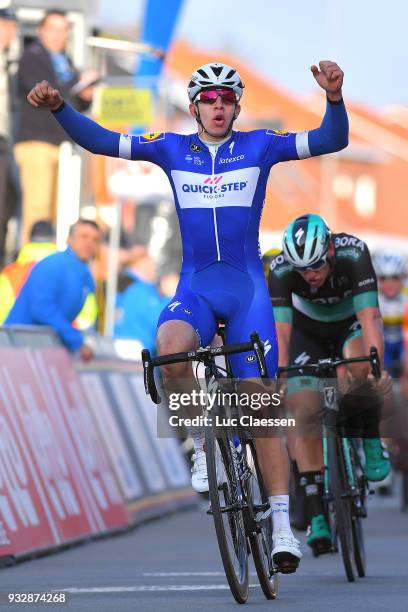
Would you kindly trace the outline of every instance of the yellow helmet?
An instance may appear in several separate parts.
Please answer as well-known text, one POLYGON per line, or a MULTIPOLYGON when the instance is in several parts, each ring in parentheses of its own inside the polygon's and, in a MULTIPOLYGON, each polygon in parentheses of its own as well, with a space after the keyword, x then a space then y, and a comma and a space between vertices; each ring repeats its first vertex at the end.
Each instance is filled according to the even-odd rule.
POLYGON ((272 248, 268 250, 262 255, 262 259, 264 270, 264 272, 266 280, 268 279, 270 266, 272 259, 281 252, 281 248, 272 248))

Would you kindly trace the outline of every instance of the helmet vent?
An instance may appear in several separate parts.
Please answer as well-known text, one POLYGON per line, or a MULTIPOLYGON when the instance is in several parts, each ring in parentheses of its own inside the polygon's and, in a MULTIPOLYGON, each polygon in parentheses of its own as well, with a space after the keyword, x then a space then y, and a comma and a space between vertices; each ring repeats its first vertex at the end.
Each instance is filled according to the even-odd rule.
POLYGON ((211 66, 212 69, 214 73, 217 77, 219 77, 223 69, 223 67, 215 66, 211 66))
POLYGON ((208 80, 209 78, 208 74, 202 69, 201 68, 196 71, 204 78, 208 80))
POLYGON ((230 70, 226 76, 226 78, 227 80, 232 78, 232 77, 235 73, 236 72, 233 68, 232 70, 230 70))

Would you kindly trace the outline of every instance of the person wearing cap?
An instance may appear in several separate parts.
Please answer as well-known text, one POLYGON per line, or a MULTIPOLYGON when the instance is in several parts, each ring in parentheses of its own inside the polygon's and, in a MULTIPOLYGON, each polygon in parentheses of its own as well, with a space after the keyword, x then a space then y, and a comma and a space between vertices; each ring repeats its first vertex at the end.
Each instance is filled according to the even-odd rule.
POLYGON ((16 18, 13 8, 0 8, 0 268, 4 262, 8 220, 16 213, 19 190, 18 182, 16 178, 16 169, 12 146, 12 122, 10 86, 11 75, 9 69, 9 49, 16 36, 16 18))
MULTIPOLYGON (((162 167, 170 181, 179 218, 183 248, 183 261, 177 292, 163 311, 158 323, 157 342, 159 355, 186 351, 211 344, 219 318, 224 319, 227 343, 248 342, 251 332, 256 329, 264 343, 268 372, 273 378, 276 374, 278 353, 273 315, 259 253, 259 226, 270 168, 276 163, 339 151, 348 145, 348 119, 342 96, 343 71, 333 61, 323 61, 311 67, 312 74, 327 96, 326 111, 320 126, 313 130, 295 133, 264 129, 242 132, 233 129, 241 110, 240 100, 245 87, 237 70, 221 62, 211 62, 197 69, 188 83, 189 111, 197 123, 197 132, 189 134, 155 133, 133 136, 108 131, 79 113, 64 101, 59 90, 47 81, 38 82, 26 99, 35 108, 48 108, 73 140, 94 153, 134 160, 152 161, 162 167)), ((272 557, 280 572, 295 572, 302 554, 289 524, 289 473, 286 447, 283 438, 267 436, 256 438, 257 451, 274 518, 272 557)), ((194 444, 193 487, 200 492, 208 491, 208 483, 203 430, 198 428, 191 432, 194 444)), ((256 361, 251 354, 234 354, 230 360, 234 375, 246 385, 260 385, 256 361)), ((183 379, 190 390, 195 388, 191 364, 178 364, 161 368, 166 384, 176 386, 183 379)))

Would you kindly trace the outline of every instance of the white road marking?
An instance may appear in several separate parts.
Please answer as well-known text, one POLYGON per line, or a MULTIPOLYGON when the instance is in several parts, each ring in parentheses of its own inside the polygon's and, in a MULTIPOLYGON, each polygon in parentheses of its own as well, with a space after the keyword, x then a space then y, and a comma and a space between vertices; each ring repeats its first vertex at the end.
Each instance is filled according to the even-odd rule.
MULTIPOLYGON (((204 576, 202 577, 209 576, 213 577, 218 576, 225 577, 225 572, 207 571, 209 572, 149 572, 143 573, 143 576, 148 577, 175 577, 204 576)), ((256 576, 256 572, 249 574, 255 576, 256 576)))
MULTIPOLYGON (((58 592, 65 592, 73 594, 90 593, 88 594, 97 593, 108 593, 131 592, 139 592, 178 591, 229 590, 229 586, 226 584, 216 584, 214 585, 174 585, 162 586, 158 585, 121 587, 100 587, 78 588, 74 587, 63 589, 58 589, 58 592)), ((257 584, 249 584, 250 588, 260 587, 257 584)))

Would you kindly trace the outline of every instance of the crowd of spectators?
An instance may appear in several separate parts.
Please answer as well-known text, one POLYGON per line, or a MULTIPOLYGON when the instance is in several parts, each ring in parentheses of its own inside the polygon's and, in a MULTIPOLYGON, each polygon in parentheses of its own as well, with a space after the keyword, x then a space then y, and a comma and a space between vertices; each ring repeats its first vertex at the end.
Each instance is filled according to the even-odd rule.
MULTIPOLYGON (((70 25, 66 14, 57 8, 46 11, 38 25, 37 36, 26 44, 20 36, 20 53, 15 71, 11 51, 19 34, 19 25, 13 7, 0 8, 0 324, 51 325, 66 347, 86 360, 93 356, 86 342, 83 330, 103 331, 107 267, 102 264, 110 255, 104 231, 94 222, 82 218, 71 227, 67 249, 59 253, 56 248, 55 231, 57 217, 57 195, 59 148, 67 136, 49 112, 31 107, 26 101, 26 96, 35 83, 45 79, 54 84, 68 101, 80 111, 88 110, 92 101, 94 84, 99 76, 91 69, 81 73, 74 65, 67 51, 70 25), (7 236, 11 219, 15 219, 16 234, 13 242, 7 236)), ((160 286, 155 264, 146 245, 128 243, 120 252, 114 335, 132 339, 154 351, 155 328, 160 312, 174 291, 177 276, 173 274, 162 275, 160 286)))

